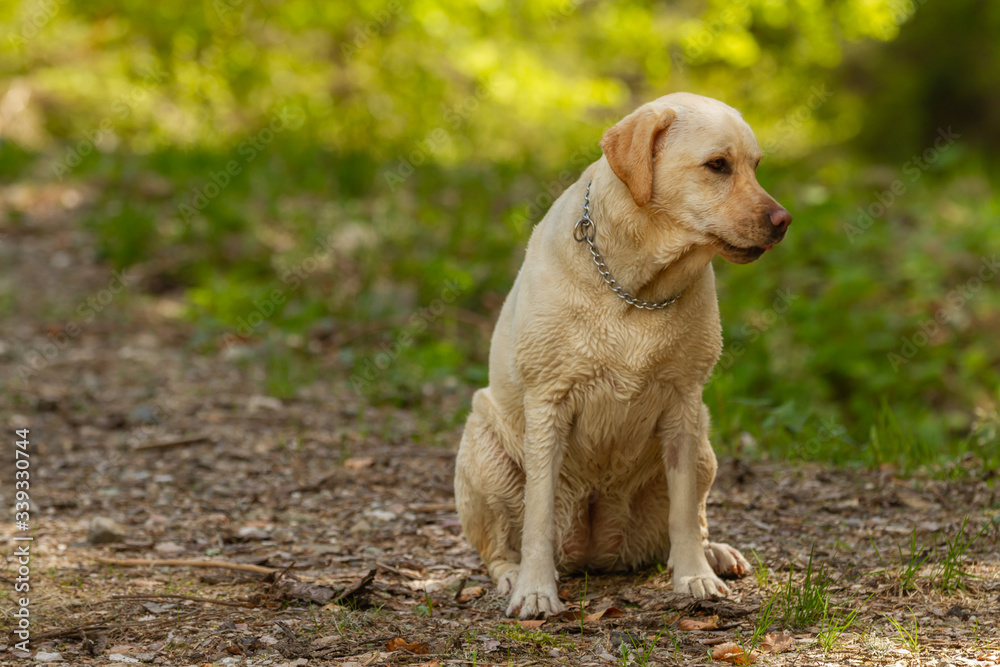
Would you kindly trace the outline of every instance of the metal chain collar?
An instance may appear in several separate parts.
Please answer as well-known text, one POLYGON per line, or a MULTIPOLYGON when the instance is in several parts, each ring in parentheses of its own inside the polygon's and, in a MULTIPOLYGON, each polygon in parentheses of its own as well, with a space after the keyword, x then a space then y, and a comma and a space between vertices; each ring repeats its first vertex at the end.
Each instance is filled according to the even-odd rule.
POLYGON ((594 240, 596 229, 594 222, 590 217, 589 208, 589 194, 592 180, 587 186, 584 203, 584 209, 582 217, 575 224, 573 234, 576 241, 588 243, 590 252, 601 276, 610 289, 627 303, 640 309, 653 310, 663 309, 677 301, 682 296, 683 291, 669 299, 659 302, 651 302, 640 300, 628 293, 612 276, 601 254, 597 249, 594 240))

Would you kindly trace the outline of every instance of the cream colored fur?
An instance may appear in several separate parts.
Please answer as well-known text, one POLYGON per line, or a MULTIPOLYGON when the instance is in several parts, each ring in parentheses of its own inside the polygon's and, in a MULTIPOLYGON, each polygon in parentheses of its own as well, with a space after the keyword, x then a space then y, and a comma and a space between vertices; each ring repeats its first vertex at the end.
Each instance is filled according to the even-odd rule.
POLYGON ((503 307, 491 341, 489 386, 476 392, 458 455, 455 483, 457 506, 466 536, 481 555, 502 594, 511 593, 507 614, 525 618, 562 611, 556 585, 558 571, 630 569, 666 560, 675 590, 699 597, 729 594, 719 575, 741 576, 751 569, 737 549, 707 541, 706 499, 717 469, 701 392, 723 347, 712 263, 715 253, 739 263, 752 261, 780 240, 791 217, 757 184, 754 171, 761 154, 751 131, 737 111, 713 99, 678 92, 645 105, 609 130, 602 141, 604 153, 554 204, 532 234, 522 268, 503 307), (674 304, 660 311, 639 310, 614 295, 601 279, 586 245, 573 240, 574 223, 581 217, 586 186, 589 181, 597 244, 615 278, 637 298, 656 302, 684 292, 674 304))

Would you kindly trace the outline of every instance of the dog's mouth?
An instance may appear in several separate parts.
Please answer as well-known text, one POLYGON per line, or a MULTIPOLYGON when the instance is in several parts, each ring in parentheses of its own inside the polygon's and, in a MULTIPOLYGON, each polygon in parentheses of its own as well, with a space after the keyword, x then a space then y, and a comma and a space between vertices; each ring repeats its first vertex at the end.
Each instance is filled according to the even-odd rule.
POLYGON ((763 245, 759 246, 738 246, 725 241, 718 236, 712 235, 713 245, 717 253, 730 262, 740 264, 744 264, 752 262, 758 259, 767 251, 773 248, 774 244, 763 245))

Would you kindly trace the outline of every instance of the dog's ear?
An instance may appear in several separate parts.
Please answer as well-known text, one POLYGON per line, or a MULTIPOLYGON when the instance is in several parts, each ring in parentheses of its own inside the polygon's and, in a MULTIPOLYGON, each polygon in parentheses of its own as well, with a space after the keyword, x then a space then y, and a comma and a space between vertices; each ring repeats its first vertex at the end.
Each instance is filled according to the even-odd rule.
POLYGON ((614 173, 629 189, 636 204, 641 207, 646 205, 652 196, 653 176, 653 155, 657 137, 668 128, 675 118, 675 112, 671 109, 656 109, 644 107, 634 112, 606 131, 600 143, 605 156, 614 173))

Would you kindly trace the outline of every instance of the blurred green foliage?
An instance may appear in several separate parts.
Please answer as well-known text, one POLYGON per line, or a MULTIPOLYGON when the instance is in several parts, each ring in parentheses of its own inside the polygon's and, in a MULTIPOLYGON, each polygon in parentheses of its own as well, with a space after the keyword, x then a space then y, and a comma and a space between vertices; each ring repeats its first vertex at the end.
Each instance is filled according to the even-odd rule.
MULTIPOLYGON (((292 1, 214 0, 181 5, 133 0, 25 0, 0 6, 0 178, 38 185, 58 183, 85 193, 79 217, 110 267, 142 266, 149 298, 180 296, 199 333, 192 345, 213 354, 235 339, 266 374, 271 392, 288 397, 309 382, 351 382, 370 398, 433 408, 436 392, 484 384, 489 325, 516 273, 530 229, 557 194, 600 154, 597 143, 608 125, 643 102, 676 89, 720 98, 744 111, 767 154, 759 179, 796 217, 786 243, 750 267, 717 264, 727 351, 706 392, 721 450, 912 468, 929 462, 949 470, 1000 465, 999 275, 984 278, 1000 242, 999 201, 992 189, 1000 112, 1000 7, 978 0, 765 0, 653 2, 388 0, 292 1), (317 353, 335 355, 342 373, 335 379, 317 377, 310 361, 317 353), (434 316, 420 316, 451 284, 460 285, 457 297, 434 316)), ((14 206, 0 224, 27 224, 14 206)))

